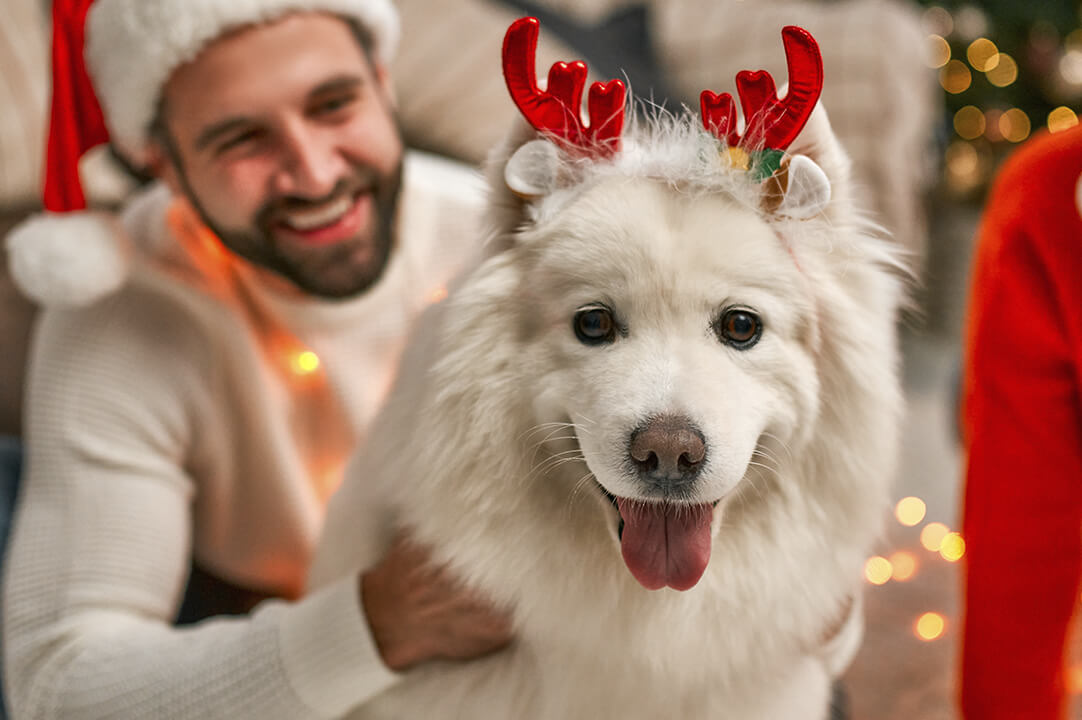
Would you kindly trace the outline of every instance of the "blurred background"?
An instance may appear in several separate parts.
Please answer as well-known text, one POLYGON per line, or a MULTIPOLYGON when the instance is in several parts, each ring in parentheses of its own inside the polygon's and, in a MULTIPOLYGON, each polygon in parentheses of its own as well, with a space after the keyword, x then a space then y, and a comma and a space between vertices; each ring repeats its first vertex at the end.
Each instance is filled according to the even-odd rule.
MULTIPOLYGON (((908 253, 918 278, 914 307, 902 320, 905 384, 909 405, 893 512, 883 542, 866 566, 868 628, 865 644, 845 679, 855 720, 947 720, 954 717, 960 569, 966 546, 958 532, 961 464, 957 437, 955 401, 972 242, 988 187, 1002 161, 1035 132, 1058 132, 1077 124, 1082 104, 1082 14, 1075 0, 952 2, 896 0, 551 0, 399 0, 405 40, 393 69, 408 144, 476 165, 500 138, 515 115, 498 71, 499 44, 510 20, 527 12, 541 17, 543 29, 537 67, 544 69, 554 60, 584 58, 601 77, 626 76, 636 97, 672 107, 696 104, 701 89, 733 92, 737 70, 766 68, 783 84, 786 64, 779 31, 786 23, 806 26, 821 44, 826 73, 823 101, 844 146, 850 151, 865 206, 908 253)), ((1 0, 0 5, 0 235, 37 208, 49 98, 49 3, 43 0, 1 0)), ((13 290, 0 255, 0 434, 18 435, 25 352, 35 308, 13 290)), ((88 157, 81 171, 95 206, 116 207, 134 185, 104 148, 88 157)), ((1082 698, 1082 654, 1077 653, 1071 692, 1082 698)), ((1076 701, 1074 717, 1082 719, 1082 703, 1076 701)))

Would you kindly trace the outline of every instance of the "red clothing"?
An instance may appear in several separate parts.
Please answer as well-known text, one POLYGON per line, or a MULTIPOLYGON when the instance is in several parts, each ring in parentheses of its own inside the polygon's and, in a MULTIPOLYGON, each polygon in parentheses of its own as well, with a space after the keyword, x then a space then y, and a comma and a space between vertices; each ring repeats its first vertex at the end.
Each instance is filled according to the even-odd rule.
POLYGON ((1076 201, 1076 186, 1082 173, 1082 129, 1037 137, 1007 162, 990 196, 980 232, 969 308, 963 414, 967 462, 963 531, 966 539, 966 611, 962 660, 962 704, 966 720, 1051 720, 1065 717, 1065 644, 1082 574, 1082 221, 1076 201))

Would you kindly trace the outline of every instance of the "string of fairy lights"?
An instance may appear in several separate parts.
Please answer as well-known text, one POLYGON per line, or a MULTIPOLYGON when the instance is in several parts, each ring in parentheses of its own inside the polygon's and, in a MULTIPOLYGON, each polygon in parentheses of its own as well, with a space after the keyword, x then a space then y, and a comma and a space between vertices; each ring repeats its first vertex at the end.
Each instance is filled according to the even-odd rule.
MULTIPOLYGON (((917 575, 922 565, 930 559, 909 550, 899 550, 886 557, 878 555, 868 558, 864 570, 865 578, 871 585, 882 586, 892 582, 907 582, 917 575)), ((920 545, 929 553, 947 562, 956 563, 965 556, 965 542, 960 533, 939 522, 926 522, 919 532, 920 545)), ((942 612, 928 611, 913 618, 912 631, 917 638, 929 642, 940 639, 948 630, 948 619, 942 612)), ((927 506, 923 500, 913 495, 898 501, 894 509, 894 516, 901 525, 907 527, 917 527, 927 519, 927 506)))
POLYGON ((1072 18, 1075 27, 1067 31, 1058 15, 1059 25, 1040 16, 1041 4, 1035 4, 1035 17, 993 16, 977 5, 968 4, 951 7, 932 5, 923 10, 922 25, 927 34, 925 63, 936 70, 951 118, 943 165, 945 186, 957 196, 977 196, 986 188, 1000 161, 1018 144, 1042 127, 1055 134, 1079 124, 1078 109, 1082 100, 1082 26, 1082 15, 1072 18))
MULTIPOLYGON (((876 555, 867 559, 864 570, 865 579, 870 585, 880 587, 893 583, 904 583, 914 579, 926 564, 935 562, 958 563, 966 554, 966 543, 961 534, 938 521, 927 521, 927 505, 920 497, 908 496, 898 501, 894 508, 894 517, 901 526, 908 528, 919 528, 919 543, 925 552, 904 549, 898 550, 887 556, 876 555)), ((943 612, 929 610, 913 616, 910 628, 911 634, 921 641, 928 643, 945 638, 952 629, 952 620, 943 612)), ((1067 669, 1066 683, 1068 691, 1074 695, 1082 695, 1082 664, 1075 664, 1067 669)))

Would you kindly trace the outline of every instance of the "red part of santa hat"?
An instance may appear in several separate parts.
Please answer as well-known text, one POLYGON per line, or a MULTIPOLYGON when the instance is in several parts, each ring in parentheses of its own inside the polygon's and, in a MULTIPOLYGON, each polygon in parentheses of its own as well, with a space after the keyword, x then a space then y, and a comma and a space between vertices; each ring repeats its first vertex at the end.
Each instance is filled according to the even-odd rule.
POLYGON ((93 0, 53 0, 52 101, 45 171, 43 203, 46 210, 54 212, 81 210, 87 206, 79 175, 79 161, 88 150, 109 140, 104 117, 89 76, 84 58, 86 17, 93 0))
POLYGON ((15 228, 6 240, 12 278, 25 295, 42 305, 64 307, 84 305, 112 292, 124 282, 130 268, 131 246, 117 219, 105 213, 86 212, 87 205, 79 173, 79 161, 89 149, 109 141, 104 115, 93 88, 84 59, 86 18, 93 0, 53 0, 53 79, 51 111, 44 177, 43 203, 47 212, 32 218, 15 228))

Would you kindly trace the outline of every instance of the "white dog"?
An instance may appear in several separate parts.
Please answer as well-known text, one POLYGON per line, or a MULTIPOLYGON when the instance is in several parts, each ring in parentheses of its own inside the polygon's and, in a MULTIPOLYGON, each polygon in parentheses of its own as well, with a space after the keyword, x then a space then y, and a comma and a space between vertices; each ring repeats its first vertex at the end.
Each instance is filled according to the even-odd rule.
MULTIPOLYGON (((726 150, 736 124, 664 115, 606 135, 578 127, 518 133, 493 163, 493 203, 500 225, 493 253, 421 321, 385 410, 332 504, 311 579, 314 586, 377 563, 398 527, 406 527, 466 582, 513 612, 516 640, 510 650, 469 664, 429 663, 356 713, 357 718, 641 719, 822 720, 827 714, 831 681, 848 663, 859 642, 861 569, 885 516, 901 406, 894 327, 901 291, 899 267, 887 244, 867 231, 850 203, 846 160, 821 109, 816 109, 778 166, 779 153, 751 153, 726 150)), ((792 99, 800 99, 792 57, 800 52, 787 35, 792 99)))

